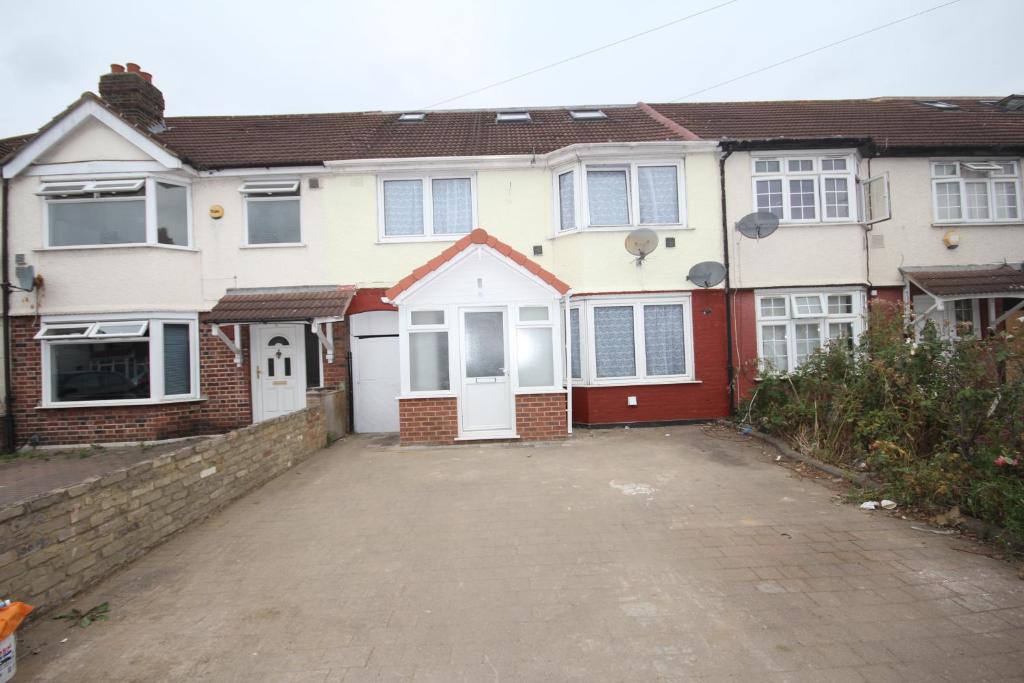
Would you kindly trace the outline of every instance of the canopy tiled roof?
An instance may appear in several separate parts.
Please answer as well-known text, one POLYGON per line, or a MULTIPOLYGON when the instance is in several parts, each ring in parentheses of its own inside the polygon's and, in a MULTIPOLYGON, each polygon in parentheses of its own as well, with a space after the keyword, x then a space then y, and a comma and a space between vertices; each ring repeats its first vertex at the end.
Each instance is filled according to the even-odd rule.
POLYGON ((457 241, 425 264, 415 269, 411 273, 385 292, 385 297, 391 301, 462 252, 474 245, 484 245, 496 251, 532 273, 561 294, 568 293, 570 286, 532 260, 503 242, 490 235, 483 229, 477 228, 457 241))
POLYGON ((904 274, 927 293, 939 297, 951 297, 971 295, 999 295, 1024 297, 1024 272, 1007 265, 997 267, 965 269, 949 269, 929 271, 909 271, 904 274))
POLYGON ((214 306, 207 318, 208 322, 221 324, 296 321, 310 321, 316 318, 343 317, 355 291, 354 286, 324 286, 230 289, 214 306))
POLYGON ((652 104, 653 108, 703 138, 743 140, 783 139, 868 138, 880 150, 895 148, 994 146, 1002 145, 1024 147, 1024 111, 1006 111, 994 105, 1000 97, 944 98, 887 98, 840 100, 767 101, 652 104), (933 99, 955 105, 957 109, 939 109, 922 103, 933 99))

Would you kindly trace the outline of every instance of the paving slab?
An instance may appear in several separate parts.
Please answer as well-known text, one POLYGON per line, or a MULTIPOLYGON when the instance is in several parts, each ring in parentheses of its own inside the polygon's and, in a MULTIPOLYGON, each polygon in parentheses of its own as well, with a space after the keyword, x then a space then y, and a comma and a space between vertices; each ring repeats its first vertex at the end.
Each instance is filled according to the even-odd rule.
POLYGON ((959 549, 966 542, 914 531, 904 519, 847 505, 829 486, 776 465, 762 447, 716 429, 684 427, 579 431, 564 445, 400 449, 368 436, 347 438, 167 543, 66 606, 84 609, 109 600, 112 618, 81 630, 47 619, 26 627, 20 647, 19 681, 52 681, 630 681, 1024 681, 1024 583, 1009 564, 959 549))

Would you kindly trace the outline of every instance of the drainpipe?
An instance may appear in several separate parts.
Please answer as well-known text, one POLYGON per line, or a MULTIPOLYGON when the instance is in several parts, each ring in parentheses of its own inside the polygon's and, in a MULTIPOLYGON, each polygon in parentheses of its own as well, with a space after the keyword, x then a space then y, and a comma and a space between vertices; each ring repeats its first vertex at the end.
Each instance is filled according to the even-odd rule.
POLYGON ((13 411, 10 329, 10 303, 11 285, 9 278, 9 179, 5 177, 1 180, 0 199, 2 206, 2 218, 0 218, 0 258, 2 262, 0 269, 0 277, 2 281, 3 366, 5 413, 4 417, 5 435, 5 452, 13 452, 16 447, 15 425, 13 411))
POLYGON ((733 317, 731 297, 729 234, 727 210, 725 165, 732 153, 732 149, 727 149, 720 158, 720 184, 723 251, 723 263, 725 270, 724 284, 727 355, 727 374, 730 416, 736 413, 736 405, 735 369, 733 358, 733 317))
POLYGON ((565 353, 566 363, 563 370, 566 379, 567 401, 567 433, 571 435, 573 431, 572 416, 573 401, 572 394, 572 364, 570 298, 572 290, 568 290, 563 297, 564 303, 565 347, 565 353))

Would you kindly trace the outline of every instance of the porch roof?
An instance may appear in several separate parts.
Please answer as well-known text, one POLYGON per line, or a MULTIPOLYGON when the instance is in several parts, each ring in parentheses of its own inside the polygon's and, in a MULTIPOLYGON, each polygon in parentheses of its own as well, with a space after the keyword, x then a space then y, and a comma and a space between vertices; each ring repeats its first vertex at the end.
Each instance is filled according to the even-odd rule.
POLYGON ((928 294, 938 299, 1024 297, 1024 272, 1008 265, 990 267, 937 269, 933 270, 904 270, 904 276, 912 283, 928 294))
POLYGON ((221 324, 283 322, 288 321, 310 321, 320 318, 342 318, 356 291, 354 286, 329 285, 325 286, 315 286, 229 289, 213 308, 207 318, 209 322, 221 324))

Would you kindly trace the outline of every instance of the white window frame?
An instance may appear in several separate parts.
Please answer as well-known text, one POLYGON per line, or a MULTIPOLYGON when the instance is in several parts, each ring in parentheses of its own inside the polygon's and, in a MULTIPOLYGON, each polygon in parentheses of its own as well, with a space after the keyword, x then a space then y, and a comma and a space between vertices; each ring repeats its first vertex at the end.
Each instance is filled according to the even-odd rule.
POLYGON ((582 300, 574 300, 572 307, 580 309, 580 324, 581 370, 583 377, 574 379, 574 386, 620 386, 697 383, 693 333, 692 298, 689 294, 671 294, 634 297, 608 296, 589 297, 582 300), (684 333, 684 357, 686 373, 677 375, 647 375, 647 368, 644 329, 643 307, 649 305, 681 305, 683 309, 684 333), (631 306, 633 310, 634 349, 636 374, 628 377, 601 378, 597 376, 596 360, 595 309, 602 307, 618 307, 631 306))
POLYGON ((378 242, 383 243, 400 242, 455 241, 470 233, 433 233, 433 215, 432 180, 466 179, 470 180, 471 204, 471 222, 470 231, 478 225, 478 193, 476 172, 447 171, 434 173, 390 174, 378 174, 377 182, 378 242), (415 235, 386 235, 385 229, 384 182, 398 180, 421 180, 423 191, 423 233, 415 235))
POLYGON ((553 237, 586 231, 599 232, 627 231, 640 227, 667 229, 688 229, 685 166, 685 159, 675 158, 652 157, 651 159, 597 159, 552 167, 553 209, 553 237), (676 167, 679 222, 669 223, 640 223, 639 176, 639 167, 662 167, 667 166, 676 167), (628 222, 620 225, 592 225, 589 210, 589 185, 587 181, 587 170, 626 170, 628 222), (574 208, 575 228, 561 229, 560 215, 559 176, 569 171, 574 171, 574 208))
POLYGON ((61 176, 45 177, 36 193, 42 201, 42 216, 43 248, 49 250, 67 250, 148 247, 194 251, 192 184, 188 180, 155 174, 144 174, 126 178, 68 177, 61 176), (50 245, 50 205, 57 203, 82 203, 100 201, 140 201, 145 203, 145 241, 139 242, 108 244, 50 245), (162 244, 158 240, 156 182, 185 188, 186 206, 187 241, 185 245, 162 244), (95 198, 86 195, 103 192, 133 192, 144 188, 144 196, 95 198), (67 186, 80 185, 75 190, 57 191, 50 189, 55 186, 67 186))
POLYGON ((859 222, 858 182, 857 171, 859 158, 855 152, 844 150, 834 151, 816 150, 810 151, 760 152, 751 154, 751 187, 752 211, 757 211, 757 181, 778 180, 782 183, 783 218, 779 219, 781 224, 810 224, 833 223, 847 224, 859 222), (815 217, 794 219, 792 215, 792 202, 790 194, 790 180, 809 180, 814 180, 815 217), (845 179, 847 183, 848 215, 843 217, 826 217, 825 179, 845 179), (822 162, 827 159, 843 159, 846 163, 846 171, 822 170, 822 162), (812 171, 789 171, 789 163, 796 160, 812 160, 812 171), (778 160, 780 171, 757 171, 757 163, 778 160))
POLYGON ((243 221, 241 247, 249 249, 293 247, 305 246, 305 231, 303 225, 303 204, 302 200, 301 179, 295 178, 267 179, 246 179, 238 190, 241 196, 243 221), (249 216, 249 202, 281 202, 283 201, 294 201, 298 203, 299 213, 299 240, 294 242, 250 243, 249 216))
POLYGON ((526 302, 509 307, 513 310, 512 331, 516 334, 515 343, 511 344, 511 354, 514 358, 511 376, 515 393, 527 394, 561 392, 565 391, 563 363, 564 359, 560 330, 562 321, 560 317, 561 309, 559 302, 526 302), (551 330, 552 358, 552 383, 548 385, 540 385, 521 387, 519 382, 518 333, 519 328, 547 328, 551 330), (545 308, 549 315, 546 320, 522 320, 521 310, 525 308, 545 308))
POLYGON ((458 395, 456 383, 459 377, 455 369, 458 362, 457 347, 454 342, 455 330, 452 323, 458 309, 446 305, 419 305, 409 307, 399 306, 400 376, 401 397, 408 398, 451 397, 458 395), (444 332, 448 339, 448 368, 449 388, 433 390, 411 390, 411 337, 414 333, 444 332), (423 311, 432 312, 443 311, 444 322, 440 324, 412 324, 412 313, 423 311))
POLYGON ((824 288, 767 290, 755 290, 755 303, 757 354, 760 374, 765 372, 763 355, 763 336, 762 331, 764 327, 786 326, 787 361, 788 367, 784 374, 791 372, 799 367, 797 363, 795 331, 797 325, 818 323, 823 349, 830 340, 828 329, 829 323, 852 323, 854 345, 858 341, 866 326, 866 298, 863 290, 856 289, 828 287, 824 288), (832 314, 828 313, 828 299, 830 295, 851 295, 853 308, 852 313, 832 314), (797 296, 815 296, 819 298, 822 308, 822 314, 797 314, 796 301, 797 296), (786 301, 786 316, 767 316, 762 314, 761 300, 780 298, 786 301))
POLYGON ((948 159, 936 158, 929 160, 932 194, 933 221, 935 225, 996 224, 1017 224, 1024 223, 1024 199, 1022 199, 1022 164, 1019 158, 988 158, 984 159, 962 158, 948 159), (939 212, 937 186, 942 183, 957 183, 960 199, 961 215, 960 219, 940 218, 939 212), (987 189, 989 217, 981 219, 967 217, 967 196, 966 187, 967 183, 986 183, 987 189), (1013 182, 1015 187, 1017 218, 996 218, 995 189, 996 183, 1013 182), (979 164, 983 165, 1013 163, 1015 168, 1015 175, 1000 175, 990 172, 987 178, 965 178, 960 167, 966 164, 979 164), (955 165, 955 175, 937 175, 936 166, 955 165))
POLYGON ((42 408, 62 408, 147 405, 199 400, 201 396, 199 358, 199 323, 197 314, 156 312, 141 314, 137 313, 99 316, 44 316, 41 322, 41 328, 34 338, 40 341, 41 356, 42 408), (55 401, 52 395, 52 350, 55 346, 96 343, 137 342, 147 338, 149 349, 150 398, 85 401, 55 401), (191 393, 178 395, 166 395, 164 389, 163 324, 189 324, 190 349, 191 393), (141 333, 115 336, 99 334, 95 331, 101 324, 116 323, 134 323, 139 324, 144 322, 147 326, 141 333), (48 328, 64 329, 88 324, 89 330, 86 335, 58 338, 43 336, 48 328))

